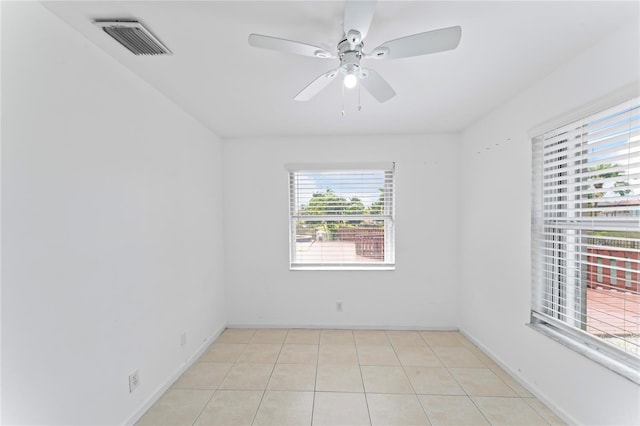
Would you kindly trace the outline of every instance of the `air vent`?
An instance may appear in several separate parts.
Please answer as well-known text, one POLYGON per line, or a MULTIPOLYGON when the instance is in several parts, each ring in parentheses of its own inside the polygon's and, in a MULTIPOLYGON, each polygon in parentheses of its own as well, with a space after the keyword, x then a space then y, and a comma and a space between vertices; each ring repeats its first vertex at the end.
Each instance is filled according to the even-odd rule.
POLYGON ((134 54, 137 55, 167 55, 172 52, 165 46, 148 30, 139 22, 127 20, 96 20, 95 24, 101 27, 108 34, 134 54))

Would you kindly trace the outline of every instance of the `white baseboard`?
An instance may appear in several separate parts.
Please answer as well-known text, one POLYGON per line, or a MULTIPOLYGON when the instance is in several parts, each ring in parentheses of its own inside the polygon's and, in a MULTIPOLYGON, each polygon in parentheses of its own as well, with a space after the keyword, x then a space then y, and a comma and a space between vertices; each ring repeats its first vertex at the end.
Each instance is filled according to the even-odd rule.
POLYGON ((267 328, 280 329, 343 329, 366 330, 387 330, 392 331, 396 330, 423 331, 456 331, 459 329, 454 326, 432 327, 416 326, 400 326, 378 325, 346 324, 268 324, 236 323, 228 323, 226 328, 238 328, 263 329, 267 328))
POLYGON ((479 348, 515 380, 562 419, 562 420, 571 425, 579 424, 574 418, 567 413, 560 407, 558 407, 552 399, 548 398, 544 392, 524 379, 520 374, 509 367, 503 360, 481 343, 464 329, 459 329, 460 333, 462 334, 479 348))
POLYGON ((216 340, 225 329, 227 325, 223 325, 210 336, 204 340, 194 353, 181 364, 173 374, 169 376, 167 380, 153 392, 133 414, 128 417, 124 424, 124 425, 131 426, 135 424, 160 398, 173 384, 182 374, 196 362, 209 346, 212 342, 216 340))

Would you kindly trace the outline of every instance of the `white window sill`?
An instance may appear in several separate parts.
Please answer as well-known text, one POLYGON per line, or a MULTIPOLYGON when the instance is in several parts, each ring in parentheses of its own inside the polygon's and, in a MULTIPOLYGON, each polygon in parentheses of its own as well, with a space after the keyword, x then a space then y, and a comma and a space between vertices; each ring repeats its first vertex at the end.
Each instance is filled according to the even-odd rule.
POLYGON ((333 266, 325 265, 291 265, 289 269, 292 271, 390 271, 395 270, 395 265, 386 264, 386 265, 367 266, 353 265, 337 265, 333 266))
POLYGON ((580 340, 575 336, 548 323, 532 318, 531 322, 527 324, 532 329, 544 335, 587 358, 599 364, 636 384, 640 384, 640 361, 631 361, 627 359, 623 359, 609 352, 602 348, 580 340))

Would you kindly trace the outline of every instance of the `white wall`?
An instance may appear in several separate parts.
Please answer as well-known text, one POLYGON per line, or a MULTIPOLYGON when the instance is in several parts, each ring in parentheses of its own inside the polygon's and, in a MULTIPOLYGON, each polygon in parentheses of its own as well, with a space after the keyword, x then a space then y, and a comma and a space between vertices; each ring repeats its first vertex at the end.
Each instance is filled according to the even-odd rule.
POLYGON ((640 387, 526 327, 529 318, 531 285, 530 270, 530 232, 531 142, 526 133, 535 126, 588 104, 638 79, 640 46, 638 22, 631 26, 625 27, 585 52, 568 61, 553 73, 465 131, 461 144, 460 245, 462 255, 460 320, 462 329, 525 381, 547 402, 578 424, 619 425, 640 424, 640 387))
POLYGON ((230 325, 344 327, 402 327, 457 328, 457 266, 455 259, 457 240, 456 224, 458 172, 457 161, 458 137, 449 135, 417 136, 396 136, 365 137, 240 139, 225 141, 224 148, 225 215, 227 320, 230 325), (289 271, 288 224, 288 173, 284 166, 288 163, 396 161, 396 271, 289 271), (336 313, 335 303, 339 300, 344 302, 344 312, 336 313))
POLYGON ((2 394, 3 424, 122 424, 139 410, 204 343, 224 326, 224 308, 221 188, 221 144, 216 137, 37 3, 2 3, 2 394), (127 374, 139 369, 141 386, 129 395, 127 374), (187 346, 180 347, 181 332, 187 332, 187 346))

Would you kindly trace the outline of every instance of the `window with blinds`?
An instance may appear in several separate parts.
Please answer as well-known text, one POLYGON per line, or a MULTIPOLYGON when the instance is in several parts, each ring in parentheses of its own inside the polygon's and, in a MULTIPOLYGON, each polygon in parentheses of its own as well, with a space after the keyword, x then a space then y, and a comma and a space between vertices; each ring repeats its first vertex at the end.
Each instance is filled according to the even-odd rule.
POLYGON ((541 135, 533 140, 533 217, 532 238, 533 300, 532 321, 549 326, 638 370, 640 358, 640 121, 639 97, 541 135))
POLYGON ((289 165, 290 215, 290 269, 394 269, 394 163, 390 164, 321 166, 304 165, 300 166, 289 165))

